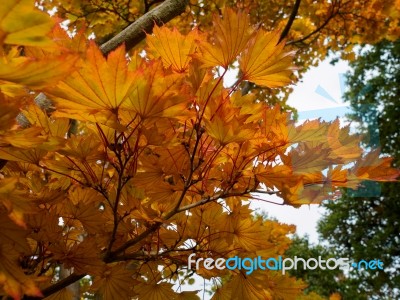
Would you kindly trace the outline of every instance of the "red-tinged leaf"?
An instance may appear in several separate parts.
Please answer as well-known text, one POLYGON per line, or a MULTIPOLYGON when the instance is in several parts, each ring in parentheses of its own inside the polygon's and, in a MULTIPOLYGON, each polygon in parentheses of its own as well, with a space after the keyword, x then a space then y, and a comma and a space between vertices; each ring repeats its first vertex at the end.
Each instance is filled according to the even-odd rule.
POLYGON ((358 161, 351 171, 356 177, 363 180, 384 181, 395 181, 400 175, 400 170, 392 168, 391 165, 393 158, 387 157, 379 157, 380 153, 379 149, 369 152, 365 157, 358 161))
POLYGON ((280 32, 267 32, 262 29, 257 32, 255 37, 250 40, 240 60, 240 69, 243 74, 243 79, 259 85, 272 88, 279 87, 289 84, 292 81, 290 77, 294 68, 292 64, 294 53, 293 51, 285 51, 283 42, 279 43, 280 32))
POLYGON ((326 148, 332 149, 331 157, 337 159, 335 160, 341 163, 354 162, 355 159, 359 158, 362 152, 360 145, 360 137, 357 135, 349 135, 350 128, 349 126, 340 129, 340 122, 337 118, 329 127, 328 131, 326 148))

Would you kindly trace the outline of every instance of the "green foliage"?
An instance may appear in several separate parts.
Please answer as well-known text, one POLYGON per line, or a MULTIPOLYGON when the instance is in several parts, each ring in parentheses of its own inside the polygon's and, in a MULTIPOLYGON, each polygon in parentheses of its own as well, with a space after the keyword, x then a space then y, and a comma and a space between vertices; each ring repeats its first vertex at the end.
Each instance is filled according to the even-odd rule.
MULTIPOLYGON (((370 299, 398 299, 400 282, 400 247, 399 228, 400 202, 399 183, 382 183, 381 188, 381 195, 377 197, 364 198, 355 196, 343 191, 343 196, 337 201, 325 205, 327 213, 319 225, 319 230, 323 237, 334 247, 337 254, 349 257, 355 260, 366 259, 381 259, 384 263, 385 269, 379 272, 375 271, 369 272, 365 271, 352 274, 352 278, 358 283, 358 292, 367 294, 370 299)), ((350 117, 354 120, 359 120, 362 126, 360 130, 364 133, 369 133, 369 138, 364 140, 365 147, 381 145, 383 153, 389 154, 394 157, 393 165, 399 166, 400 158, 400 137, 398 125, 400 114, 400 41, 394 42, 384 41, 373 47, 364 48, 357 60, 352 63, 352 72, 347 75, 349 90, 345 95, 345 100, 350 103, 355 113, 350 117)))
MULTIPOLYGON (((342 271, 338 269, 330 270, 323 270, 319 268, 312 270, 303 270, 301 263, 299 268, 290 270, 289 273, 297 278, 301 278, 308 283, 308 287, 305 289, 305 293, 314 292, 322 296, 328 297, 339 290, 340 286, 340 280, 344 278, 342 271)), ((290 247, 286 252, 286 257, 294 258, 295 256, 303 258, 306 260, 310 258, 318 258, 320 255, 323 260, 326 260, 334 256, 333 252, 321 245, 316 245, 310 244, 308 237, 302 238, 296 235, 293 239, 290 247)))

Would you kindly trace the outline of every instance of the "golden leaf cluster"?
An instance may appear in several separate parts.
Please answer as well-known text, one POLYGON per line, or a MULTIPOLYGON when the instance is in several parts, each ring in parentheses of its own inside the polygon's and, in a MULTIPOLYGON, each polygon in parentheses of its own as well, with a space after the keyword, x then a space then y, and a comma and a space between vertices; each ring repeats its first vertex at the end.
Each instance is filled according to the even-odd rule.
POLYGON ((339 121, 330 123, 316 120, 297 125, 279 106, 270 106, 253 94, 241 95, 241 82, 248 81, 271 89, 291 83, 292 60, 295 54, 281 42, 277 31, 255 30, 250 24, 246 13, 227 9, 221 17, 214 17, 214 36, 195 30, 187 34, 165 27, 156 27, 153 35, 148 37, 144 56, 127 54, 123 45, 104 58, 95 42, 87 41, 80 31, 72 39, 30 1, 14 0, 0 14, 1 33, 0 104, 0 293, 19 299, 24 295, 47 296, 51 299, 71 299, 71 293, 64 289, 52 289, 60 265, 75 272, 68 278, 76 280, 90 274, 92 283, 87 292, 102 294, 104 299, 163 299, 167 298, 196 299, 195 292, 176 293, 171 282, 183 282, 194 272, 205 278, 227 278, 213 298, 248 299, 295 298, 305 286, 301 281, 270 271, 256 272, 249 277, 238 271, 200 269, 187 271, 188 254, 195 253, 200 257, 262 256, 275 257, 282 254, 290 242, 287 234, 295 231, 292 226, 253 218, 248 202, 253 199, 270 200, 259 195, 277 194, 284 204, 295 206, 320 202, 335 197, 338 187, 355 187, 363 180, 394 181, 400 172, 390 168, 390 158, 380 158, 378 151, 363 156, 358 137, 350 134, 348 128, 340 128, 339 121), (238 60, 241 77, 232 87, 224 87, 227 68, 238 60), (14 20, 19 16, 30 19, 23 26, 14 20), (52 105, 38 107, 35 103, 47 99, 52 105), (40 29, 34 39, 31 34, 36 28, 40 29))

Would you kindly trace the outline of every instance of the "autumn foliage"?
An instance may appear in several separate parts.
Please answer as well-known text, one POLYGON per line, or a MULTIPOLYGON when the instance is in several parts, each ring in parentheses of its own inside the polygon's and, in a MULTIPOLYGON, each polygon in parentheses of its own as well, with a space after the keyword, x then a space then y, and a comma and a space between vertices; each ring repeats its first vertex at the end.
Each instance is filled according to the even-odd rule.
POLYGON ((199 257, 263 256, 274 257, 282 254, 290 242, 286 235, 295 229, 289 226, 252 217, 248 202, 254 199, 268 200, 268 195, 277 194, 285 205, 298 206, 335 198, 339 187, 356 187, 364 180, 393 181, 400 173, 390 167, 390 158, 380 157, 378 149, 365 154, 359 145, 359 137, 349 133, 349 127, 340 128, 339 119, 331 123, 315 120, 297 125, 286 111, 259 100, 254 92, 242 96, 241 85, 247 81, 270 89, 291 84, 296 52, 280 41, 280 31, 268 31, 251 25, 250 17, 246 12, 227 9, 213 19, 214 34, 194 29, 183 35, 176 29, 155 26, 153 34, 147 37, 144 52, 127 53, 123 45, 105 57, 94 41, 88 41, 82 31, 71 37, 46 14, 35 8, 31 0, 16 1, 10 0, 0 6, 0 156, 2 168, 0 172, 0 294, 21 298, 72 299, 68 285, 90 274, 90 283, 80 292, 100 295, 105 299, 195 299, 196 292, 175 292, 172 281, 185 282, 194 272, 205 278, 224 278, 218 286, 213 299, 294 299, 305 286, 301 281, 270 271, 257 271, 248 276, 238 271, 218 270, 187 270, 187 257, 193 252, 199 257), (239 65, 239 77, 233 86, 225 87, 224 82, 228 69, 237 60, 239 65), (59 266, 73 272, 67 277, 59 279, 59 266))

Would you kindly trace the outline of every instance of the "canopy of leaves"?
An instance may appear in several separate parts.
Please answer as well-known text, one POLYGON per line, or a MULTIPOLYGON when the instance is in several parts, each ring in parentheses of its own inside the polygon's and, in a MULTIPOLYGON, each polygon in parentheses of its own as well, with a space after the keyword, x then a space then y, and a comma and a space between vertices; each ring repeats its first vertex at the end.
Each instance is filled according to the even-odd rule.
POLYGON ((366 153, 360 148, 358 135, 349 134, 349 127, 341 128, 338 120, 330 123, 316 120, 297 125, 280 107, 268 105, 253 92, 242 96, 241 83, 250 82, 268 88, 284 87, 291 82, 295 53, 280 40, 278 31, 253 27, 246 12, 226 9, 212 19, 214 31, 189 30, 186 34, 167 27, 157 27, 141 50, 141 54, 128 53, 123 44, 104 56, 96 42, 86 39, 83 30, 69 35, 31 2, 12 0, 10 14, 2 14, 0 88, 0 225, 0 294, 17 299, 30 297, 68 300, 72 294, 63 288, 87 275, 93 280, 85 292, 100 295, 105 299, 127 299, 134 296, 142 299, 195 298, 195 292, 180 292, 173 288, 173 283, 183 284, 194 272, 204 278, 229 278, 216 291, 214 298, 230 295, 230 299, 295 299, 305 286, 302 281, 270 271, 258 271, 247 277, 243 271, 187 269, 188 257, 192 252, 201 258, 275 256, 283 254, 289 243, 288 234, 295 230, 292 226, 251 218, 250 200, 261 199, 260 194, 277 194, 282 200, 277 204, 297 206, 334 198, 339 187, 355 187, 362 181, 395 181, 400 172, 390 167, 391 158, 381 158, 377 150, 366 153), (222 86, 228 67, 238 62, 240 76, 232 87, 222 86), (22 25, 14 20, 26 13, 36 20, 22 25), (61 266, 74 272, 59 280, 57 270, 61 266), (28 36, 38 25, 43 36, 30 41, 28 36))
MULTIPOLYGON (((357 260, 364 259, 379 259, 384 262, 385 270, 378 273, 361 273, 353 275, 358 281, 360 295, 367 295, 372 298, 379 299, 391 299, 399 297, 398 290, 400 283, 400 272, 399 265, 400 257, 399 222, 400 206, 399 183, 384 183, 381 187, 381 194, 377 197, 364 198, 353 193, 344 193, 341 199, 335 202, 326 204, 327 213, 320 225, 320 232, 340 254, 344 254, 357 260)), ((356 61, 352 62, 352 72, 347 74, 349 89, 344 98, 349 101, 354 110, 352 118, 361 122, 364 131, 369 133, 369 138, 363 141, 366 147, 381 145, 382 151, 394 157, 393 164, 398 166, 400 162, 400 139, 398 123, 400 116, 400 43, 385 41, 371 47, 366 47, 356 61)))
MULTIPOLYGON (((168 23, 167 26, 176 26, 183 32, 188 33, 195 27, 204 32, 212 32, 219 29, 213 26, 213 14, 221 15, 224 7, 236 8, 248 12, 251 23, 264 28, 268 31, 279 29, 283 32, 288 42, 297 52, 294 62, 298 69, 299 79, 310 66, 315 66, 331 52, 341 51, 343 59, 354 59, 353 46, 358 44, 375 43, 383 39, 396 40, 400 35, 398 27, 400 15, 400 5, 398 1, 378 0, 365 0, 359 1, 337 0, 330 1, 296 0, 291 1, 277 0, 212 0, 208 1, 190 0, 185 13, 168 23)), ((185 2, 184 0, 176 1, 143 0, 139 1, 117 0, 110 1, 100 0, 58 0, 57 5, 58 13, 63 18, 70 20, 70 28, 85 26, 87 34, 93 33, 99 38, 101 43, 114 36, 130 24, 162 3, 168 1, 170 6, 175 2, 185 2)), ((279 90, 262 87, 252 85, 252 90, 257 93, 259 99, 267 100, 271 104, 279 103, 284 108, 293 110, 284 103, 292 90, 290 86, 279 90)), ((48 9, 52 9, 56 4, 49 0, 42 0, 41 3, 48 9)))
MULTIPOLYGON (((351 299, 364 300, 368 299, 369 293, 359 289, 360 279, 354 276, 350 276, 347 272, 344 272, 339 269, 323 269, 319 268, 312 270, 302 268, 302 263, 299 261, 297 269, 293 269, 288 271, 291 275, 303 280, 309 285, 304 291, 305 295, 311 299, 328 299, 332 300, 337 299, 351 299)), ((285 253, 286 256, 293 259, 297 256, 305 259, 321 257, 321 260, 327 261, 328 259, 333 258, 345 257, 347 256, 321 243, 315 245, 309 242, 308 236, 302 237, 295 235, 289 248, 285 253)))

